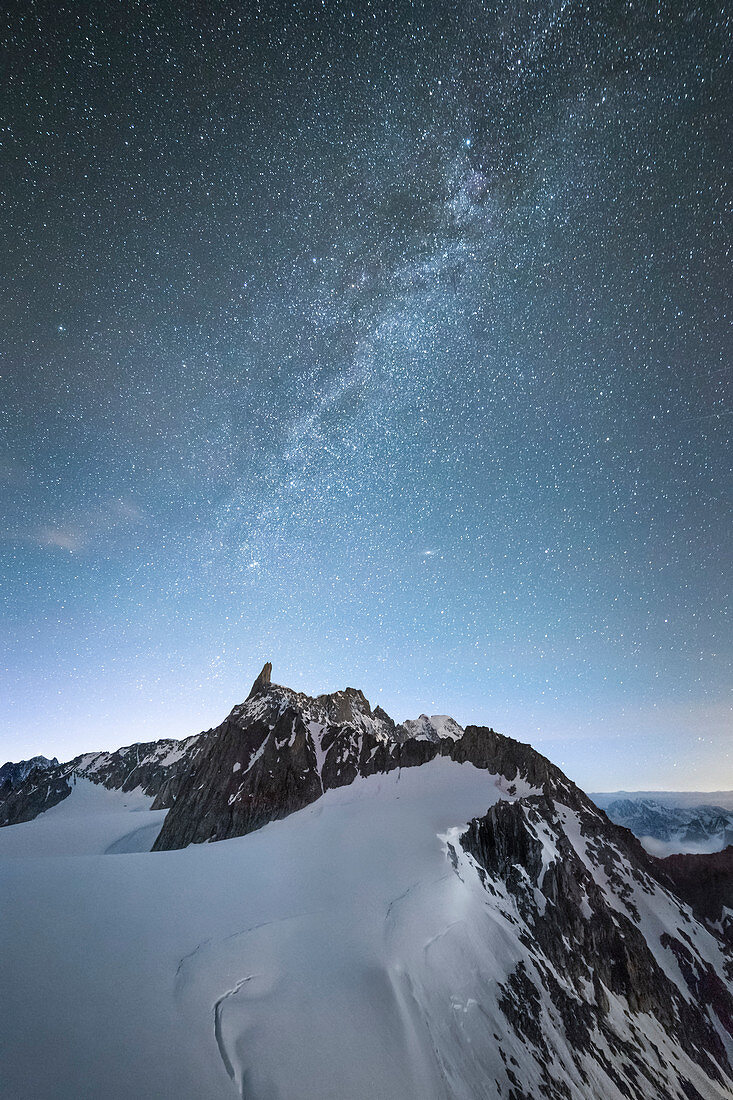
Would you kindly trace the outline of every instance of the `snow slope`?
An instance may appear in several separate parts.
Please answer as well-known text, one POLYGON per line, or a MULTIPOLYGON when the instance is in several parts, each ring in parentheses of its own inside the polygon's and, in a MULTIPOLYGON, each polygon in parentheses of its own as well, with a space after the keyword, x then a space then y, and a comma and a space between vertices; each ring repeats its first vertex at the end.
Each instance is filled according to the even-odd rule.
MULTIPOLYGON (((441 835, 487 809, 501 795, 494 777, 471 766, 439 758, 422 767, 373 776, 327 793, 318 803, 243 838, 166 853, 20 859, 1 854, 0 985, 5 1003, 0 1023, 0 1093, 15 1100, 75 1100, 82 1096, 118 1100, 145 1097, 213 1098, 230 1096, 349 1098, 424 1098, 449 1096, 432 1039, 402 969, 413 952, 425 961, 465 921, 468 909, 479 904, 452 871, 441 835)), ((80 819, 85 799, 91 848, 98 853, 108 847, 112 831, 88 791, 76 802, 80 819)), ((2 839, 23 830, 25 851, 37 853, 44 840, 31 843, 32 830, 51 829, 53 810, 33 822, 2 830, 2 839)), ((453 1010, 458 1020, 470 1009, 459 996, 453 1010)), ((455 972, 456 989, 470 981, 470 973, 455 972)), ((495 965, 500 973, 515 960, 508 957, 495 965)), ((15 857, 23 845, 6 841, 15 857)))
POLYGON ((368 775, 329 790, 305 808, 234 839, 167 851, 104 855, 136 844, 141 800, 80 781, 64 802, 31 822, 0 830, 0 990, 0 1096, 20 1100, 228 1100, 539 1100, 628 1100, 634 1089, 656 1100, 730 1100, 731 1002, 721 979, 727 966, 724 946, 645 870, 629 837, 609 824, 576 788, 529 749, 484 730, 467 735, 514 756, 545 779, 542 791, 520 775, 510 780, 439 754, 421 765, 368 775), (56 856, 38 854, 57 835, 56 856))
POLYGON ((104 854, 109 850, 125 852, 149 852, 165 817, 167 810, 149 812, 153 798, 142 793, 139 789, 129 792, 108 789, 85 778, 76 778, 70 795, 34 820, 0 829, 0 859, 76 855, 104 854))

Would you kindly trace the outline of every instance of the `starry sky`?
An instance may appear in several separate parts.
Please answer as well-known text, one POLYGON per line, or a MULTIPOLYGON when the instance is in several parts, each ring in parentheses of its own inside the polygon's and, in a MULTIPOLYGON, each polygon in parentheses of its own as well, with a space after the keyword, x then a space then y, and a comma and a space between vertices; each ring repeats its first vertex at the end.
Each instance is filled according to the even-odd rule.
POLYGON ((28 2, 3 17, 0 418, 1 594, 0 756, 59 755, 196 732, 220 722, 269 658, 276 681, 313 693, 354 685, 399 720, 427 711, 486 724, 537 746, 587 789, 733 788, 728 581, 730 574, 730 193, 728 109, 730 24, 717 3, 553 0, 526 3, 356 2, 209 4, 81 0, 72 4, 28 2))

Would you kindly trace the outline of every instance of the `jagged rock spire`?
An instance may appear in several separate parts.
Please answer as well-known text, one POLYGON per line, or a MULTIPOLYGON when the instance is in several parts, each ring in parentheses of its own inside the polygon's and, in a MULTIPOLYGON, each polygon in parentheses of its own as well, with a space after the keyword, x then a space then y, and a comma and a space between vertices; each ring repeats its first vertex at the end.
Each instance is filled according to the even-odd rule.
POLYGON ((270 686, 271 680, 272 665, 271 662, 266 662, 263 667, 260 673, 254 682, 249 694, 247 698, 249 699, 265 690, 270 686))

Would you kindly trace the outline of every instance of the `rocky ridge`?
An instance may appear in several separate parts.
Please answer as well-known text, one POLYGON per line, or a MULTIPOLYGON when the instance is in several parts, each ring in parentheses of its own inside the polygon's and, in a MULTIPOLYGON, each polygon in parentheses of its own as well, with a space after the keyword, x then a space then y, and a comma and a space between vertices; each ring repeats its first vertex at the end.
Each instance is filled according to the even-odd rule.
POLYGON ((0 766, 0 797, 6 796, 13 789, 20 785, 34 769, 46 769, 56 766, 60 763, 57 758, 50 759, 44 756, 40 755, 26 760, 15 762, 10 761, 0 766))
POLYGON ((558 789, 569 782, 550 762, 532 749, 486 728, 470 726, 464 730, 451 719, 425 717, 398 725, 379 707, 372 709, 361 691, 351 688, 312 698, 272 682, 267 664, 244 703, 234 708, 222 724, 203 737, 189 772, 179 780, 178 796, 155 843, 154 850, 166 850, 243 835, 312 803, 327 790, 347 785, 357 778, 423 764, 439 755, 490 771, 509 780, 521 775, 520 784, 542 787, 551 778, 558 789))
POLYGON ((721 851, 702 854, 678 854, 667 857, 660 862, 663 871, 670 877, 679 896, 683 898, 710 927, 725 937, 733 949, 733 844, 721 851))
POLYGON ((68 762, 59 764, 57 760, 34 766, 14 785, 7 782, 0 790, 0 826, 12 825, 31 820, 62 801, 71 794, 75 777, 85 778, 108 788, 129 792, 138 788, 154 799, 151 809, 167 809, 174 803, 180 778, 188 769, 197 752, 200 738, 205 738, 206 733, 178 741, 170 739, 124 747, 114 751, 82 754, 68 762))
POLYGON ((379 706, 373 710, 361 691, 351 688, 314 698, 271 682, 269 663, 257 678, 245 702, 235 707, 221 725, 207 734, 195 761, 180 784, 179 796, 166 819, 153 849, 158 851, 243 835, 316 801, 326 790, 353 782, 355 778, 423 763, 434 755, 438 747, 432 740, 411 738, 404 726, 397 725, 379 706))
POLYGON ((551 780, 542 793, 495 804, 483 818, 473 820, 454 846, 456 870, 462 874, 478 874, 498 916, 511 923, 527 953, 502 987, 501 1007, 531 1053, 530 1071, 512 1077, 511 1100, 576 1096, 621 1096, 660 1100, 733 1095, 733 961, 722 936, 713 936, 673 892, 671 880, 628 831, 613 824, 580 792, 554 791, 551 780), (557 1050, 564 1050, 561 1071, 557 1064, 557 1050))

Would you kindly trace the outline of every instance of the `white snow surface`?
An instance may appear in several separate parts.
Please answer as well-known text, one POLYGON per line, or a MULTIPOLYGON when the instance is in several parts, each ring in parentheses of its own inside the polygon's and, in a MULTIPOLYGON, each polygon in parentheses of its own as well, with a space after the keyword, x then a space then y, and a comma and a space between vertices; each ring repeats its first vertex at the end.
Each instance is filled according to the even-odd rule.
POLYGON ((149 811, 153 800, 138 789, 128 792, 108 789, 85 778, 78 777, 73 780, 72 791, 64 800, 42 813, 32 821, 0 828, 0 860, 73 855, 101 855, 111 849, 122 852, 149 852, 161 827, 167 811, 149 811))

